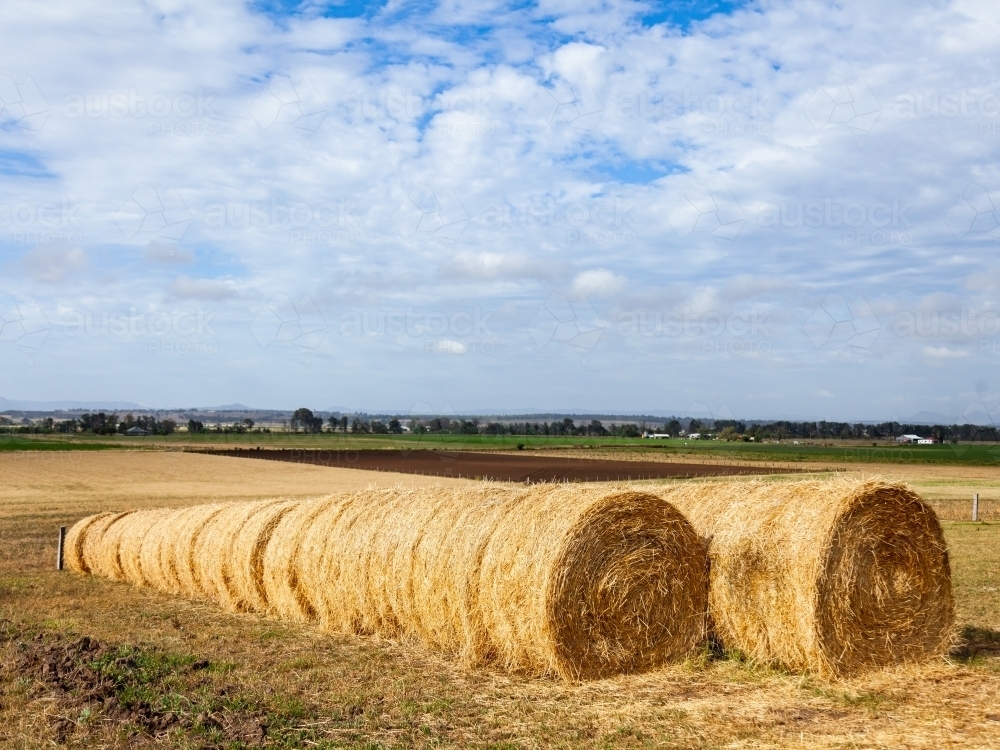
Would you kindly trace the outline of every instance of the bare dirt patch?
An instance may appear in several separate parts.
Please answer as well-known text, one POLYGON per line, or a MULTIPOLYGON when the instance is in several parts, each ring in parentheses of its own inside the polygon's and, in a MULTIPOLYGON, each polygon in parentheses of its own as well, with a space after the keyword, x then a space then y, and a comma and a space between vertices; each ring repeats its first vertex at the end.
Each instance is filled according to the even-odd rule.
POLYGON ((620 460, 593 457, 579 458, 562 455, 532 455, 509 452, 478 453, 469 451, 408 450, 364 450, 334 451, 295 449, 279 450, 254 449, 212 451, 212 455, 265 460, 382 472, 392 472, 450 478, 483 479, 514 482, 547 482, 558 481, 605 482, 717 476, 746 476, 790 472, 798 469, 775 469, 754 465, 733 465, 718 463, 672 463, 660 461, 620 460))

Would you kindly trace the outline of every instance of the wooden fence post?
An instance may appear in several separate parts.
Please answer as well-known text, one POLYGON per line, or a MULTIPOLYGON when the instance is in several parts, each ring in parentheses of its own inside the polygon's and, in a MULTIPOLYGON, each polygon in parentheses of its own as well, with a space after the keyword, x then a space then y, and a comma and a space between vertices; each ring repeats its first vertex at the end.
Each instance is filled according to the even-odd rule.
POLYGON ((975 493, 973 497, 972 512, 972 520, 977 523, 979 519, 979 493, 975 493))
POLYGON ((64 550, 66 531, 66 526, 60 526, 59 529, 57 554, 56 565, 56 569, 61 572, 64 568, 64 550))

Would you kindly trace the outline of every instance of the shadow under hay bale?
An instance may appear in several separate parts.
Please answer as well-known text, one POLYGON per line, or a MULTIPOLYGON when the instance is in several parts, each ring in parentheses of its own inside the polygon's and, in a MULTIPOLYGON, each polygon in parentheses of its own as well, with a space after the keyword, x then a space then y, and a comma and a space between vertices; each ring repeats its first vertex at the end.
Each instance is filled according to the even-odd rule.
POLYGON ((301 620, 315 619, 332 631, 418 638, 471 664, 493 663, 507 670, 579 680, 644 670, 691 655, 705 640, 708 599, 707 559, 704 544, 687 520, 669 504, 645 492, 545 485, 527 488, 485 483, 476 487, 371 490, 312 501, 270 501, 133 513, 128 523, 85 519, 72 530, 73 543, 83 551, 71 559, 74 570, 89 570, 188 595, 212 598, 230 609, 269 612, 301 620), (112 561, 96 567, 93 560, 105 557, 112 561))
POLYGON ((709 606, 714 636, 728 649, 739 650, 757 662, 833 676, 904 662, 920 661, 946 653, 954 635, 954 611, 948 553, 936 514, 905 486, 877 480, 840 480, 775 483, 752 481, 681 485, 661 491, 661 496, 684 513, 708 544, 711 568, 709 606))

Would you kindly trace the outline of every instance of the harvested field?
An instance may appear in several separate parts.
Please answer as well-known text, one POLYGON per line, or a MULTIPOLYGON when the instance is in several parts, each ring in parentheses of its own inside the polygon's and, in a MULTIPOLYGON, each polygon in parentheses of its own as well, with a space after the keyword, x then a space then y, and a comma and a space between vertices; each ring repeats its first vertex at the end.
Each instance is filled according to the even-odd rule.
MULTIPOLYGON (((1000 523, 942 523, 951 558, 957 621, 963 640, 950 656, 928 665, 895 667, 846 678, 802 677, 707 652, 688 662, 642 673, 576 684, 506 674, 492 668, 458 669, 454 659, 413 642, 319 632, 315 627, 253 614, 232 614, 215 605, 94 577, 52 572, 56 527, 105 509, 241 502, 271 496, 306 498, 402 480, 456 486, 460 481, 267 462, 238 462, 186 453, 79 454, 63 461, 7 453, 0 461, 0 617, 13 622, 0 625, 0 746, 34 749, 60 742, 79 748, 242 747, 295 748, 557 748, 850 748, 1000 747, 1000 557, 1000 523)), ((967 481, 943 473, 922 477, 927 482, 967 481)))
POLYGON ((395 472, 439 477, 518 482, 556 482, 560 481, 609 482, 672 478, 688 478, 712 476, 742 476, 794 472, 798 469, 777 469, 759 466, 715 463, 672 463, 659 461, 624 461, 594 458, 581 459, 553 454, 545 456, 527 455, 510 452, 480 453, 460 451, 396 450, 359 450, 335 451, 296 449, 279 450, 259 449, 206 451, 212 455, 258 459, 383 472, 395 472))
POLYGON ((669 504, 648 493, 622 489, 544 485, 526 489, 491 483, 449 492, 443 488, 370 490, 312 502, 280 500, 203 506, 194 511, 204 523, 190 523, 191 510, 145 510, 117 516, 98 529, 106 515, 80 520, 70 532, 71 543, 85 552, 71 558, 72 568, 171 592, 173 581, 161 575, 161 545, 167 550, 165 567, 190 569, 189 585, 181 593, 212 599, 232 611, 279 611, 267 601, 307 603, 295 616, 316 616, 329 631, 398 637, 415 636, 444 651, 457 654, 469 665, 492 663, 508 670, 582 680, 649 669, 693 655, 705 640, 708 585, 706 550, 691 525, 669 504), (281 523, 286 516, 301 526, 295 529, 281 523))

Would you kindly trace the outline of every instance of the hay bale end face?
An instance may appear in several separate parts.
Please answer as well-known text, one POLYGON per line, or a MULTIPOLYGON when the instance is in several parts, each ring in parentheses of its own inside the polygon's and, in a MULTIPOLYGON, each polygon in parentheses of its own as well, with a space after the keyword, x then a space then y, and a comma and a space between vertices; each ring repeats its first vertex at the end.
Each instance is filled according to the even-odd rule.
POLYGON ((71 532, 72 546, 81 550, 72 566, 190 596, 210 597, 227 607, 319 621, 327 630, 418 638, 471 664, 494 664, 513 671, 577 680, 643 670, 692 654, 705 639, 708 598, 707 555, 701 538, 677 510, 651 494, 606 488, 485 484, 468 488, 375 489, 313 501, 269 501, 138 512, 122 523, 119 516, 83 520, 71 532))
POLYGON ((726 648, 739 650, 755 661, 832 677, 903 662, 921 661, 945 653, 954 634, 954 611, 948 554, 940 525, 933 511, 905 486, 881 481, 838 480, 821 482, 772 483, 757 481, 682 485, 664 490, 661 496, 683 511, 710 545, 710 613, 715 635, 726 648))

